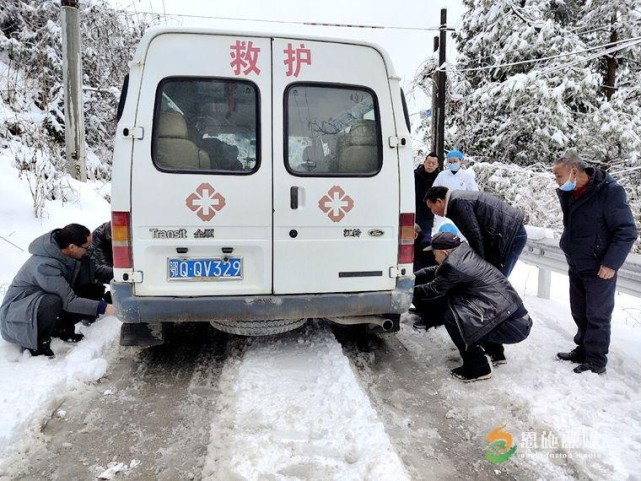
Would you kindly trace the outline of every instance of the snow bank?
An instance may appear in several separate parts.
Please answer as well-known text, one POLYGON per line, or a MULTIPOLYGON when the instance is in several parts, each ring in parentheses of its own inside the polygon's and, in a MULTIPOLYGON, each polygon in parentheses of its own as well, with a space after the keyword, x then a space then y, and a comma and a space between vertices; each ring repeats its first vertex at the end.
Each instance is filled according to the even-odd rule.
MULTIPOLYGON (((89 327, 81 327, 87 338, 76 345, 68 344, 54 338, 51 346, 57 358, 31 357, 30 353, 0 338, 0 460, 6 457, 8 450, 19 448, 15 443, 18 438, 23 436, 25 430, 38 431, 40 423, 47 419, 68 392, 102 377, 108 368, 108 362, 103 356, 115 343, 119 333, 120 322, 114 317, 101 319, 89 327)), ((18 270, 29 256, 27 249, 30 242, 43 233, 72 222, 81 223, 92 229, 109 219, 111 209, 103 197, 104 185, 97 183, 82 183, 69 179, 65 179, 68 202, 46 202, 43 219, 37 219, 33 216, 32 201, 26 179, 19 179, 17 170, 13 166, 13 155, 5 151, 0 154, 0 177, 2 181, 0 192, 0 254, 0 301, 4 296, 7 288, 18 270)), ((21 147, 14 145, 14 150, 21 147)))

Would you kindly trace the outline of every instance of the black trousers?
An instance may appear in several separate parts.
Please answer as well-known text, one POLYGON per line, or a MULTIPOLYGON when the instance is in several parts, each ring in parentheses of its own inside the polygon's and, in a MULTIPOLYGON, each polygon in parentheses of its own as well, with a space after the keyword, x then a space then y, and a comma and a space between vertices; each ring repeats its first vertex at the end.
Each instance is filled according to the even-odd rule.
MULTIPOLYGON (((62 300, 57 295, 51 294, 45 294, 40 302, 37 312, 38 340, 39 345, 46 341, 50 340, 52 336, 58 336, 62 334, 73 334, 75 330, 75 324, 84 320, 94 321, 97 316, 67 312, 62 309, 62 300)), ((102 300, 105 294, 105 287, 101 284, 87 284, 73 289, 77 296, 96 300, 102 300)))
POLYGON ((43 344, 41 343, 50 341, 52 335, 57 325, 58 319, 62 311, 62 300, 57 295, 51 294, 45 294, 38 305, 37 316, 38 348, 43 344))
POLYGON ((483 359, 484 354, 502 354, 504 350, 503 344, 512 344, 520 342, 528 337, 532 324, 531 320, 528 315, 517 319, 509 319, 503 322, 472 346, 466 346, 455 318, 448 305, 446 296, 434 299, 422 299, 415 296, 414 303, 418 311, 433 325, 444 324, 449 335, 465 362, 476 362, 483 359))
POLYGON ((611 325, 611 317, 615 302, 616 275, 611 279, 607 280, 599 278, 596 274, 578 273, 569 269, 569 281, 570 305, 573 318, 577 327, 577 333, 574 338, 574 342, 584 350, 586 361, 593 363, 598 366, 606 367, 610 341, 611 325))

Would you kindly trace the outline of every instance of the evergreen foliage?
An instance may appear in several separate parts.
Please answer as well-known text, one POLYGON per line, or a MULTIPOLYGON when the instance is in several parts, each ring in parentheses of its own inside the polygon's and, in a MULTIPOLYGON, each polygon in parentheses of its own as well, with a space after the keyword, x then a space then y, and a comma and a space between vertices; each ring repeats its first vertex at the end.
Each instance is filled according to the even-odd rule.
MULTIPOLYGON (((641 165, 641 43, 615 43, 641 37, 641 12, 634 7, 637 0, 520 0, 463 0, 467 10, 454 37, 459 53, 455 67, 448 67, 449 91, 446 120, 447 125, 446 144, 463 150, 478 159, 527 165, 555 158, 571 148, 587 160, 608 167, 627 168, 641 165), (618 50, 608 52, 610 46, 618 50)), ((427 63, 420 84, 431 93, 430 69, 436 69, 435 62, 427 63)))
MULTIPOLYGON (((64 198, 59 184, 65 171, 64 108, 62 43, 60 2, 56 0, 4 0, 0 5, 0 65, 3 71, 0 80, 1 103, 13 114, 1 118, 0 139, 5 147, 17 142, 31 148, 32 155, 24 155, 24 148, 16 157, 16 163, 22 175, 27 175, 31 184, 37 184, 42 199, 64 198)), ((146 26, 145 21, 131 21, 125 14, 112 10, 104 0, 91 0, 80 3, 80 16, 86 141, 88 150, 87 173, 90 179, 109 181, 111 176, 111 155, 116 111, 121 84, 128 70, 128 62, 146 26)))
MULTIPOLYGON (((535 225, 548 226, 560 232, 560 216, 556 215, 554 184, 549 182, 548 188, 530 189, 533 174, 542 179, 550 174, 541 171, 541 167, 571 149, 588 162, 607 170, 625 187, 637 220, 641 225, 641 13, 635 0, 462 0, 467 10, 453 35, 459 52, 454 65, 447 65, 448 83, 446 97, 446 148, 461 149, 473 163, 483 189, 511 198, 527 210, 535 225), (509 164, 528 167, 527 182, 514 178, 518 171, 504 169, 509 164)), ((432 90, 432 75, 438 68, 437 60, 427 59, 416 81, 429 96, 432 90)), ((431 143, 431 130, 425 121, 418 130, 427 144, 431 143)))

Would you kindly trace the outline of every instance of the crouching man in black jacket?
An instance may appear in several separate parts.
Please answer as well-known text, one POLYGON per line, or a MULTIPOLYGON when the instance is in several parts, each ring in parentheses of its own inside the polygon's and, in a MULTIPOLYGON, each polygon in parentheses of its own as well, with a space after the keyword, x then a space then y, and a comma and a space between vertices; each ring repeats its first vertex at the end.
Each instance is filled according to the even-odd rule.
POLYGON ((487 379, 491 377, 492 369, 485 354, 490 356, 494 364, 506 363, 502 350, 495 349, 498 345, 522 342, 529 334, 532 323, 520 297, 502 273, 496 268, 484 260, 456 236, 448 232, 435 235, 430 246, 439 265, 416 272, 417 285, 414 289, 414 305, 423 316, 442 320, 452 340, 461 354, 463 365, 451 371, 452 376, 465 382, 487 379))

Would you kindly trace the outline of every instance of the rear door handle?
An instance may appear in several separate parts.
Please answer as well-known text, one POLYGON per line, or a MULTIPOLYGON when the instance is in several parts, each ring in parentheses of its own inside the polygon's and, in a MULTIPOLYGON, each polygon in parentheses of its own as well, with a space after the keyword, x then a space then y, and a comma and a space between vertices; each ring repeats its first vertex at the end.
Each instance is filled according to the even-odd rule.
POLYGON ((298 187, 294 186, 293 186, 291 187, 290 188, 290 205, 291 209, 298 209, 298 187))

